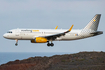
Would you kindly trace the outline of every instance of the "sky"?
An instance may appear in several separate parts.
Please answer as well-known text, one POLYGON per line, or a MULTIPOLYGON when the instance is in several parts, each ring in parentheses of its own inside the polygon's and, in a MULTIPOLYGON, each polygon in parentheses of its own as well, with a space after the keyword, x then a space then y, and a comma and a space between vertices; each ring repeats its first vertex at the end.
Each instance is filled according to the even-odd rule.
POLYGON ((74 52, 89 51, 104 51, 105 53, 105 37, 104 33, 101 35, 84 39, 77 40, 71 41, 54 41, 54 47, 47 47, 47 43, 40 44, 36 43, 37 44, 29 42, 31 41, 19 40, 18 45, 19 46, 15 46, 15 40, 11 40, 3 38, 3 34, 7 32, 9 30, 19 28, 23 28, 48 29, 54 29, 58 24, 58 29, 69 29, 73 23, 74 25, 73 29, 81 29, 85 27, 88 23, 95 15, 96 14, 101 14, 101 17, 99 25, 98 30, 101 31, 105 32, 105 7, 105 0, 0 0, 0 43, 0 52, 71 52, 76 53, 74 52))

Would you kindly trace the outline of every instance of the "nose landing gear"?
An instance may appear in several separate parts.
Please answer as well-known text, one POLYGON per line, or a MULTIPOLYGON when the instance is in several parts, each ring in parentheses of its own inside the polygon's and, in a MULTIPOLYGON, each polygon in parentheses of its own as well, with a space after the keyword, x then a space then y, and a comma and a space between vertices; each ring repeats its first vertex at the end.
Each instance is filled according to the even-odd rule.
POLYGON ((16 39, 15 47, 16 46, 18 45, 18 40, 16 39))

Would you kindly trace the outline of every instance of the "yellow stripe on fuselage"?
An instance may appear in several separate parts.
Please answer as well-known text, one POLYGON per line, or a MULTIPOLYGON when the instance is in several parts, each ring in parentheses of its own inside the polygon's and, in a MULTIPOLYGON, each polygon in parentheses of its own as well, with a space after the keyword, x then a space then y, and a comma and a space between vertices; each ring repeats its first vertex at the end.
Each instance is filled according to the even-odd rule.
POLYGON ((32 30, 32 32, 39 32, 39 30, 32 30))

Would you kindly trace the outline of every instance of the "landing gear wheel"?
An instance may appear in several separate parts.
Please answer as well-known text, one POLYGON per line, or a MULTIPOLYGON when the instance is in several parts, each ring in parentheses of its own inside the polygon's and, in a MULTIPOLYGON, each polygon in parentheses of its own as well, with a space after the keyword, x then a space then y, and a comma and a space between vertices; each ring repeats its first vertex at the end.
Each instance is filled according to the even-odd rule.
POLYGON ((49 46, 53 47, 54 45, 52 42, 52 40, 50 44, 48 40, 47 46, 49 47, 49 46))
POLYGON ((50 46, 50 43, 48 43, 47 46, 50 46))
POLYGON ((19 45, 17 44, 16 42, 15 46, 19 45))
POLYGON ((53 43, 50 44, 52 48, 54 45, 53 43))
POLYGON ((18 45, 18 39, 15 39, 16 41, 15 47, 16 46, 18 45))

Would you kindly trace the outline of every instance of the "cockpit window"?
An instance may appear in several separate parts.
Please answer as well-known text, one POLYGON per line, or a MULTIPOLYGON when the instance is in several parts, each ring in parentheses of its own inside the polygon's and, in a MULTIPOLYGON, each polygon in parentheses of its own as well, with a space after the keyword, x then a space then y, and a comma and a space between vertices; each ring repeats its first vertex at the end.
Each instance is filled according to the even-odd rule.
POLYGON ((12 31, 8 31, 7 33, 12 33, 12 31))

